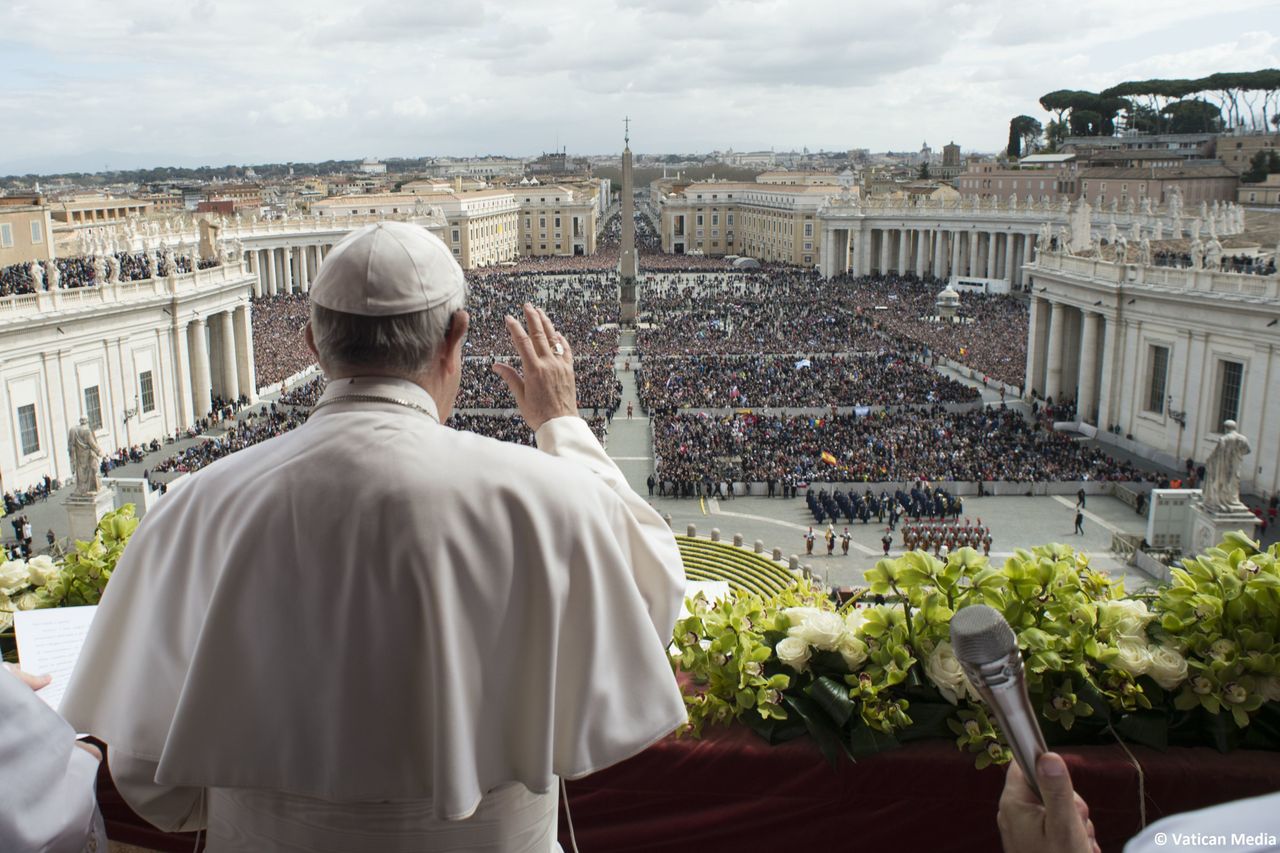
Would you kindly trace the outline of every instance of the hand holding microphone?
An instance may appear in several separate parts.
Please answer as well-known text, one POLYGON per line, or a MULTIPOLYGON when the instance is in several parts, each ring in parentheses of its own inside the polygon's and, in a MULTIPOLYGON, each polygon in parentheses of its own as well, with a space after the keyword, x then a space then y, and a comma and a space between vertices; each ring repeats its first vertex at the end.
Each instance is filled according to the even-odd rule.
POLYGON ((1027 693, 1021 654, 1012 628, 998 611, 984 605, 972 605, 957 612, 951 620, 951 641, 956 657, 974 688, 996 718, 1016 760, 1007 773, 998 818, 1005 853, 1091 853, 1099 850, 1086 803, 1074 792, 1066 765, 1060 755, 1048 752, 1027 693))

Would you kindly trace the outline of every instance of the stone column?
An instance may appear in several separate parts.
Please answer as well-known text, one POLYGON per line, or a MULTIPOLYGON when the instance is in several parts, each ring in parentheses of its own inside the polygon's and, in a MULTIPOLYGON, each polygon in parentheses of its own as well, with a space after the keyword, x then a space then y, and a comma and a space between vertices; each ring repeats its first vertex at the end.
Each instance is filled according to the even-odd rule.
POLYGON ((191 364, 191 352, 189 340, 189 329, 187 324, 176 326, 173 334, 175 363, 174 372, 178 410, 177 415, 178 427, 185 428, 191 425, 195 417, 193 402, 193 386, 191 364))
POLYGON ((259 400, 256 390, 256 370, 254 361, 251 310, 249 306, 243 305, 235 309, 234 316, 236 357, 235 362, 240 391, 247 396, 251 405, 259 400))
POLYGON ((930 274, 936 277, 942 277, 943 261, 943 232, 939 230, 932 230, 933 250, 932 265, 930 270, 930 274))
POLYGON ((274 254, 273 250, 260 250, 259 254, 260 260, 260 268, 263 272, 265 276, 268 295, 273 297, 278 294, 278 287, 276 279, 276 271, 274 261, 274 254))
POLYGON ((1044 393, 1056 403, 1061 401, 1062 356, 1065 316, 1065 306, 1059 306, 1049 300, 1049 331, 1046 350, 1046 379, 1044 393))
POLYGON ((1099 390, 1099 404, 1098 425, 1099 429, 1108 429, 1113 422, 1112 400, 1114 395, 1115 349, 1122 344, 1123 338, 1117 338, 1115 334, 1115 320, 1104 317, 1099 332, 1099 344, 1102 354, 1102 366, 1099 390))
POLYGON ((290 273, 289 254, 289 249, 285 248, 274 249, 275 258, 278 268, 278 276, 280 287, 280 292, 286 295, 292 293, 292 281, 290 273))
POLYGON ((220 365, 222 373, 222 386, 224 395, 230 400, 238 399, 240 393, 238 373, 236 363, 236 345, 232 311, 224 311, 218 315, 221 350, 220 365))
POLYGON ((247 250, 244 254, 244 261, 246 266, 246 270, 254 274, 254 296, 259 299, 264 295, 265 289, 265 283, 261 274, 256 251, 247 250))
POLYGON ((298 249, 298 271, 299 285, 301 292, 305 293, 309 292, 310 282, 310 271, 308 261, 308 247, 303 246, 298 249))
POLYGON ((996 239, 997 235, 993 232, 986 232, 986 262, 983 273, 985 278, 995 278, 994 274, 996 265, 996 239))
POLYGON ((905 229, 900 229, 897 231, 898 239, 897 271, 899 275, 905 274, 908 268, 910 248, 910 243, 912 232, 905 229))
POLYGON ((921 229, 914 229, 912 233, 915 244, 914 267, 913 272, 918 276, 924 275, 926 245, 925 236, 925 232, 921 229))
POLYGON ((1045 300, 1032 296, 1029 307, 1028 349, 1023 390, 1024 396, 1029 397, 1031 392, 1039 382, 1039 377, 1043 364, 1043 341, 1040 331, 1040 320, 1045 300))
POLYGON ((1081 342, 1079 376, 1077 392, 1077 413, 1081 421, 1097 424, 1096 410, 1097 372, 1097 353, 1098 335, 1101 316, 1094 312, 1088 311, 1083 313, 1083 324, 1081 342))
POLYGON ((972 231, 969 235, 967 265, 967 275, 972 276, 977 276, 978 272, 978 267, 977 258, 979 257, 978 240, 979 236, 977 231, 972 231))
POLYGON ((879 272, 882 276, 887 273, 889 268, 890 244, 889 246, 890 231, 886 229, 880 229, 879 264, 879 272))
POLYGON ((1005 242, 1004 265, 1001 278, 1008 282, 1012 289, 1014 282, 1014 254, 1013 233, 1006 233, 1004 236, 1005 242))
POLYGON ((204 319, 196 318, 189 325, 191 356, 192 385, 194 394, 193 405, 193 421, 203 417, 211 410, 212 380, 208 343, 207 326, 204 319))

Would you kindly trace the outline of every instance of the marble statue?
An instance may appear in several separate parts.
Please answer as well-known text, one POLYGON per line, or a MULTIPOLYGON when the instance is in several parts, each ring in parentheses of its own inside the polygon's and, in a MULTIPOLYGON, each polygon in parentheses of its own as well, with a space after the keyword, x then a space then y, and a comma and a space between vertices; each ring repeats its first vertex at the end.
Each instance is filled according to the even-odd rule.
POLYGON ((244 246, 241 240, 237 237, 232 243, 233 249, 233 259, 237 261, 242 261, 245 253, 244 246))
POLYGON ((106 260, 107 266, 107 282, 112 284, 120 282, 120 263, 118 259, 115 255, 109 255, 106 260))
POLYGON ((1046 221, 1041 224, 1039 231, 1039 238, 1037 244, 1037 248, 1043 248, 1044 251, 1048 251, 1052 240, 1052 231, 1050 222, 1046 221))
POLYGON ((1129 197, 1126 204, 1125 209, 1127 214, 1131 216, 1135 213, 1136 208, 1134 199, 1131 197, 1129 197))
POLYGON ((166 274, 169 278, 178 274, 178 267, 176 257, 174 251, 170 248, 166 247, 163 252, 163 258, 166 269, 166 274))
POLYGON ((46 288, 45 283, 43 269, 39 263, 33 260, 28 267, 29 274, 33 282, 34 290, 38 291, 46 288))
POLYGON ((77 426, 71 427, 68 433, 68 451, 72 461, 75 480, 75 495, 93 495, 99 492, 101 488, 99 477, 99 461, 104 454, 98 444, 86 417, 81 417, 77 426))
POLYGON ((1197 270, 1202 269, 1204 261, 1204 248, 1202 243, 1197 236, 1192 242, 1190 246, 1189 253, 1191 257, 1191 268, 1197 270))
POLYGON ((1216 236, 1212 236, 1205 247, 1205 268, 1212 271, 1220 271, 1223 254, 1223 248, 1216 236))
POLYGON ((1157 221, 1154 227, 1152 239, 1155 242, 1159 242, 1163 240, 1163 233, 1164 225, 1163 221, 1157 221))
POLYGON ((1064 213, 1069 212, 1070 208, 1070 199, 1064 195, 1060 201, 1060 210, 1064 213))
POLYGON ((1118 263, 1124 264, 1128 262, 1128 240, 1122 234, 1118 239, 1115 245, 1116 259, 1118 263))
POLYGON ((1065 225, 1059 227, 1058 242, 1058 249, 1060 253, 1064 253, 1070 255, 1074 254, 1071 242, 1071 232, 1067 226, 1065 225))
POLYGON ((1132 222, 1130 229, 1129 236, 1131 240, 1136 242, 1141 238, 1142 232, 1141 226, 1137 220, 1132 222))
POLYGON ((1181 219, 1183 208, 1183 201, 1181 188, 1175 185, 1171 190, 1168 204, 1169 216, 1175 220, 1181 219))
POLYGON ((1174 217, 1171 223, 1171 239, 1180 240, 1183 236, 1183 225, 1182 216, 1179 214, 1178 216, 1174 217))
POLYGON ((46 289, 51 291, 59 288, 60 284, 60 272, 54 262, 51 260, 45 262, 46 289))
POLYGON ((1117 241, 1119 235, 1117 226, 1113 218, 1108 226, 1107 237, 1108 244, 1114 245, 1117 241))
POLYGON ((1192 221, 1190 228, 1190 234, 1192 242, 1199 242, 1204 220, 1197 218, 1192 221))
POLYGON ((1008 208, 1011 210, 1016 210, 1018 206, 1017 197, 1016 193, 1012 193, 1009 198, 1008 208))
POLYGON ((1089 250, 1093 257, 1100 259, 1103 257, 1102 252, 1102 240, 1101 236, 1097 234, 1093 234, 1091 238, 1090 248, 1089 250))
POLYGON ((1223 425, 1223 434, 1216 442, 1216 446, 1205 463, 1205 474, 1202 492, 1203 507, 1210 512, 1236 510, 1245 508, 1239 497, 1240 465, 1243 457, 1251 453, 1252 448, 1247 438, 1237 431, 1237 423, 1233 420, 1226 420, 1223 425))
POLYGON ((1202 200, 1199 207, 1199 218, 1202 220, 1207 219, 1208 215, 1208 205, 1206 201, 1202 200))
POLYGON ((103 257, 99 255, 94 255, 92 262, 92 266, 95 285, 100 286, 106 282, 106 266, 103 257))
POLYGON ((1144 266, 1151 266, 1153 258, 1150 241, 1145 237, 1140 240, 1138 263, 1144 266))
POLYGON ((1152 203, 1150 197, 1143 197, 1141 204, 1141 211, 1144 216, 1148 216, 1152 215, 1152 203))
POLYGON ((1118 210, 1118 198, 1113 197, 1109 204, 1109 210, 1112 215, 1113 219, 1118 210))
POLYGON ((1026 209, 1035 209, 1036 204, 1034 195, 1029 192, 1026 201, 1026 209))

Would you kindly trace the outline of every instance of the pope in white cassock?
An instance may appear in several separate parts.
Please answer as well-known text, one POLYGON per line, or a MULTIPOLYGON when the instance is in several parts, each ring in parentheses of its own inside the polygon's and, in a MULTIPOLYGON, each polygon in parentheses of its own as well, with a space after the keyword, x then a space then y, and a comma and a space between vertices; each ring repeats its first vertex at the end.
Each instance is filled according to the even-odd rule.
POLYGON ((307 424, 284 436, 247 448, 203 470, 165 498, 139 527, 110 582, 61 709, 72 725, 107 742, 110 771, 124 798, 144 817, 165 830, 208 828, 208 851, 556 851, 557 777, 577 778, 633 755, 681 725, 686 714, 666 653, 685 584, 675 540, 657 512, 632 491, 577 412, 572 350, 544 312, 525 306, 525 324, 506 319, 524 371, 498 365, 537 441, 537 450, 443 427, 457 395, 467 321, 464 274, 442 242, 417 225, 382 223, 356 231, 333 249, 314 281, 307 338, 330 382, 307 424))

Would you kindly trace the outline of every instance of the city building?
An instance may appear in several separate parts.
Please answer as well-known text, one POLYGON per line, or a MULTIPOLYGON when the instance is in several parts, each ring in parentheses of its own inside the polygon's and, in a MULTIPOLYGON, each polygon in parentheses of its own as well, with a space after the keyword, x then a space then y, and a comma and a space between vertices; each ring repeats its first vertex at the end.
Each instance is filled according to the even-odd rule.
POLYGON ((1260 151, 1275 151, 1280 154, 1280 133, 1251 133, 1249 134, 1224 134, 1218 138, 1216 146, 1217 156, 1225 166, 1237 174, 1241 174, 1249 170, 1253 157, 1260 151))
POLYGON ((0 267, 34 261, 44 261, 56 257, 50 208, 44 203, 43 197, 37 195, 0 197, 0 267))
POLYGON ((952 141, 943 147, 943 155, 941 164, 931 167, 930 171, 931 177, 946 180, 953 180, 965 170, 965 163, 961 160, 960 147, 952 141))
POLYGON ((440 178, 451 179, 457 177, 472 178, 490 182, 500 178, 519 178, 525 173, 525 162, 520 159, 496 157, 466 159, 440 158, 431 161, 420 171, 429 178, 440 178))
POLYGON ((371 175, 384 175, 388 172, 386 164, 379 161, 375 158, 369 158, 364 159, 358 168, 361 173, 371 175))
POLYGON ((770 171, 758 174, 755 179, 758 184, 769 184, 799 186, 823 186, 834 187, 840 185, 840 176, 832 172, 798 171, 770 171))
POLYGON ((1250 205, 1274 207, 1280 206, 1280 173, 1273 173, 1268 175, 1264 182, 1251 184, 1240 184, 1237 190, 1237 202, 1243 205, 1250 205))
POLYGON ((521 185, 512 189, 519 207, 519 237, 518 244, 523 255, 535 257, 595 254, 596 248, 597 221, 600 211, 597 195, 602 190, 599 184, 583 184, 581 189, 555 184, 535 184, 521 180, 521 185))
POLYGON ((1026 387, 1055 401, 1076 400, 1079 420, 1097 429, 1097 439, 1181 470, 1184 459, 1206 460, 1227 420, 1235 420, 1254 445, 1241 470, 1242 490, 1266 495, 1280 490, 1280 385, 1280 328, 1275 325, 1275 306, 1280 299, 1280 277, 1116 263, 1046 251, 1027 267, 1032 293, 1026 387))
POLYGON ((1148 199, 1155 203, 1164 203, 1175 186, 1181 189, 1184 201, 1188 204, 1197 205, 1201 202, 1236 201, 1239 176, 1223 165, 1186 163, 1175 167, 1091 167, 1078 170, 1079 197, 1087 199, 1094 208, 1114 202, 1123 205, 1148 199))
POLYGON ((234 211, 255 211, 262 207, 263 202, 262 189, 259 184, 218 184, 207 187, 204 191, 204 201, 209 202, 231 201, 234 211))

